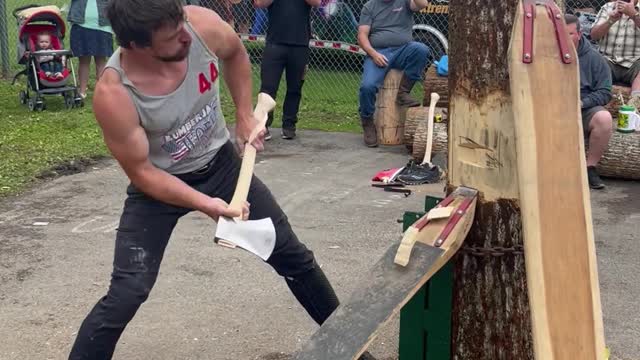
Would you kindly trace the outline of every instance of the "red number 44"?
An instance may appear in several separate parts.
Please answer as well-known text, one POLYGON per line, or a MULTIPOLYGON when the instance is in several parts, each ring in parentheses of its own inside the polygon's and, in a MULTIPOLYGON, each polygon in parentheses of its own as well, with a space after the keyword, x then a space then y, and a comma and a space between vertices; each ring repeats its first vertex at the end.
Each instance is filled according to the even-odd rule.
POLYGON ((207 91, 211 90, 211 86, 213 82, 215 82, 218 76, 218 70, 213 62, 211 63, 210 64, 210 75, 210 79, 207 79, 206 75, 205 74, 201 72, 198 77, 199 86, 199 90, 201 94, 207 91))

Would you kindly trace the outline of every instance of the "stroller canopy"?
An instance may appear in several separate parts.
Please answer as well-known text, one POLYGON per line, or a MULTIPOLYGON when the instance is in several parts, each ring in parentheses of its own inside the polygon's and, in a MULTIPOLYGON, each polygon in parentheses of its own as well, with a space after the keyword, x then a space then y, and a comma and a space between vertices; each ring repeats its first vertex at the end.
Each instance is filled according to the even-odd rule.
POLYGON ((29 25, 42 24, 53 25, 57 31, 57 37, 64 38, 66 30, 66 26, 61 14, 61 10, 56 6, 37 6, 31 5, 28 7, 22 7, 14 10, 13 14, 16 18, 18 22, 19 38, 22 39, 25 32, 29 25))

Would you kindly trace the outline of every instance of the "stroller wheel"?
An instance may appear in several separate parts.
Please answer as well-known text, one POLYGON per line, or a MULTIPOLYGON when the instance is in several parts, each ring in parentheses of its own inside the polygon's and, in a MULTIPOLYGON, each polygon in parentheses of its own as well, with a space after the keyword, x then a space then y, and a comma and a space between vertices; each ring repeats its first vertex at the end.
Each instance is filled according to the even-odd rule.
POLYGON ((25 105, 27 104, 28 96, 26 92, 27 91, 22 90, 19 92, 19 96, 20 102, 21 104, 25 105))
POLYGON ((27 100, 27 104, 28 108, 30 111, 34 111, 36 107, 36 102, 34 98, 30 98, 28 99, 27 100))
POLYGON ((30 111, 41 111, 45 109, 46 107, 43 99, 39 97, 37 98, 29 98, 27 102, 28 107, 30 111))
POLYGON ((74 108, 75 106, 75 102, 74 98, 72 94, 67 93, 64 95, 65 107, 68 109, 74 108))

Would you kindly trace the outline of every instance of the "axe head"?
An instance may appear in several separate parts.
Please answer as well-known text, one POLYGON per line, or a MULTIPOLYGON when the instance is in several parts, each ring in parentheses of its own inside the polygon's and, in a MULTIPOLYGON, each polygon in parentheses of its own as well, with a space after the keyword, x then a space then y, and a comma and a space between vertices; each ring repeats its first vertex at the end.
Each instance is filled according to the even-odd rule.
POLYGON ((217 224, 215 238, 215 242, 222 246, 234 248, 239 247, 256 255, 265 261, 270 257, 275 247, 276 237, 275 229, 271 218, 256 220, 243 221, 238 219, 233 219, 225 217, 220 217, 217 224))

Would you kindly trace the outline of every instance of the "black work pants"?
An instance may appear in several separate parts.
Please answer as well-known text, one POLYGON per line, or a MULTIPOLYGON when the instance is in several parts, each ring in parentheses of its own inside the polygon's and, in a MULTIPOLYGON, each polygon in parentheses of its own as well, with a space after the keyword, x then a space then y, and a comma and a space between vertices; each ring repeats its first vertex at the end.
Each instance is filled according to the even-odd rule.
MULTIPOLYGON (((122 333, 141 305, 148 297, 155 283, 166 246, 174 228, 181 217, 191 210, 160 202, 149 197, 130 185, 128 191, 116 236, 113 269, 110 286, 106 295, 100 299, 82 323, 70 355, 69 359, 110 359, 122 333)), ((273 253, 267 261, 285 280, 292 292, 315 321, 321 324, 338 305, 335 293, 314 258, 314 254, 301 243, 292 230, 285 215, 266 186, 255 175, 250 186, 248 201, 251 205, 250 219, 272 218, 276 232, 276 243, 273 253)), ((218 197, 230 203, 237 182, 241 162, 230 142, 223 146, 209 165, 200 171, 177 176, 194 188, 213 197, 218 197)))
MULTIPOLYGON (((276 97, 282 73, 286 70, 286 80, 287 90, 283 106, 282 123, 283 128, 295 129, 298 119, 298 115, 305 73, 309 58, 310 50, 308 46, 296 46, 268 43, 265 48, 263 53, 261 67, 261 92, 265 92, 275 99, 276 97)), ((273 111, 269 115, 267 126, 270 126, 273 120, 273 111)))

